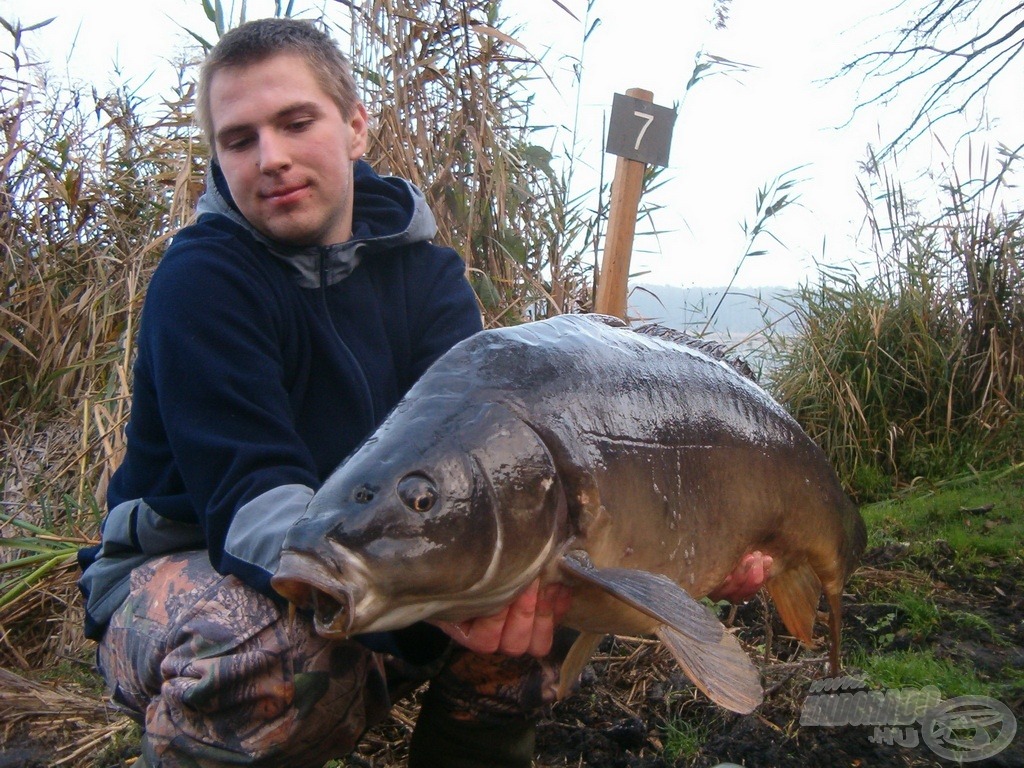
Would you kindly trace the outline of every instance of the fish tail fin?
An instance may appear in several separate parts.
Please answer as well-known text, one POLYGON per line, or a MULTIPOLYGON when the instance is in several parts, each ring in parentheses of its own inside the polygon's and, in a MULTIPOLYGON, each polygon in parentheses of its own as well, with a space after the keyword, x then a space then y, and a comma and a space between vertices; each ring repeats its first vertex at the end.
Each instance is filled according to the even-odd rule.
POLYGON ((769 579, 765 585, 774 603, 783 622, 790 633, 808 645, 814 645, 813 636, 813 627, 822 590, 822 583, 808 562, 799 567, 787 570, 769 579))
POLYGON ((763 701, 763 695, 759 673, 732 634, 724 631, 717 642, 697 642, 667 625, 662 625, 654 632, 667 647, 693 683, 713 701, 724 708, 747 715, 763 701))
POLYGON ((596 650, 604 636, 599 633, 582 632, 574 642, 561 665, 557 690, 557 699, 561 700, 567 697, 572 691, 584 667, 596 650))

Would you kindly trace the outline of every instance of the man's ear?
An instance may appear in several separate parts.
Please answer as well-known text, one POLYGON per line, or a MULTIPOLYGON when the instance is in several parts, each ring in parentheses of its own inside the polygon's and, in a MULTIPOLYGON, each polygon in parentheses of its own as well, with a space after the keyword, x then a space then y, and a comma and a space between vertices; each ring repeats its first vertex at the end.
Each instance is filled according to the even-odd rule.
POLYGON ((368 141, 368 118, 366 110, 362 103, 358 103, 352 114, 348 119, 349 125, 353 133, 350 148, 350 160, 354 161, 360 159, 366 152, 368 141))

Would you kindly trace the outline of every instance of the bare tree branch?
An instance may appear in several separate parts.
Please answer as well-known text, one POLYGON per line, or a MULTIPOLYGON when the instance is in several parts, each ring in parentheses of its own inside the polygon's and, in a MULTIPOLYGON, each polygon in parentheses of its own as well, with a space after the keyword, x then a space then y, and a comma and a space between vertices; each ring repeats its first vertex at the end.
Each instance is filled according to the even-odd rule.
POLYGON ((908 86, 922 86, 923 94, 908 122, 888 142, 880 154, 886 155, 915 141, 937 123, 954 115, 966 113, 971 105, 980 105, 984 111, 990 86, 1003 75, 1024 49, 1024 1, 988 0, 901 0, 887 13, 907 18, 887 44, 858 56, 841 68, 835 78, 861 72, 865 83, 875 83, 874 92, 856 105, 849 120, 865 109, 890 103, 899 96, 904 97, 908 86))

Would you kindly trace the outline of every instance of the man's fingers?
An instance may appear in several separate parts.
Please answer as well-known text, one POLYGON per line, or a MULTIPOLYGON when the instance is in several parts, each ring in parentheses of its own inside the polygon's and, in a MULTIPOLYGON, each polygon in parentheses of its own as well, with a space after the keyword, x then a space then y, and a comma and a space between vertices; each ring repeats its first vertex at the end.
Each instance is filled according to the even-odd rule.
POLYGON ((550 652, 553 642, 555 628, 561 621, 570 607, 572 594, 571 589, 565 585, 556 583, 548 585, 541 590, 538 597, 531 642, 526 652, 535 657, 544 657, 550 652))
POLYGON ((554 629, 568 610, 571 599, 571 590, 566 585, 550 584, 541 590, 538 578, 507 607, 497 614, 455 623, 439 621, 433 622, 460 644, 477 653, 499 653, 517 657, 525 653, 538 657, 546 655, 552 646, 554 629))
POLYGON ((491 616, 477 618, 458 622, 436 621, 431 622, 444 631, 447 635, 466 648, 477 653, 488 654, 497 652, 500 647, 503 631, 509 611, 509 607, 505 607, 498 613, 491 616))
POLYGON ((764 582, 764 577, 765 565, 763 557, 762 559, 755 559, 750 565, 747 571, 746 577, 746 585, 747 589, 752 588, 756 590, 760 584, 764 582))
MULTIPOLYGON (((550 604, 554 622, 557 625, 564 617, 571 605, 572 594, 572 590, 566 585, 558 583, 553 583, 546 586, 542 593, 542 597, 545 602, 545 607, 550 604)), ((541 611, 540 606, 537 611, 541 611)))
POLYGON ((714 600, 726 600, 736 603, 744 601, 754 595, 763 585, 768 578, 773 561, 772 557, 759 551, 755 551, 745 555, 730 574, 725 577, 720 585, 708 595, 714 600))
POLYGON ((466 644, 470 649, 480 653, 493 653, 499 650, 505 625, 511 609, 507 607, 498 613, 491 616, 477 618, 469 622, 468 635, 471 644, 466 644))
POLYGON ((772 562, 772 558, 759 552, 754 552, 747 566, 742 584, 738 589, 740 599, 746 599, 755 594, 763 585, 767 579, 772 562))
POLYGON ((532 648, 538 606, 539 580, 535 580, 523 593, 516 598, 510 606, 504 625, 498 650, 506 655, 515 656, 521 655, 532 648))
POLYGON ((529 646, 525 651, 535 657, 542 657, 548 654, 552 646, 555 626, 565 612, 561 604, 565 602, 561 593, 569 590, 557 584, 550 584, 540 590, 538 594, 531 638, 529 646))

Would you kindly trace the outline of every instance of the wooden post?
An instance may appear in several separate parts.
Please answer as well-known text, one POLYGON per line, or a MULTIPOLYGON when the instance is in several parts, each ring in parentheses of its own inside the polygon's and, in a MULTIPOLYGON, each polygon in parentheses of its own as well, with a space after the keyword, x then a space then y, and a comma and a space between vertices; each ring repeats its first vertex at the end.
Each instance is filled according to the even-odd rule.
MULTIPOLYGON (((595 301, 595 312, 615 316, 625 320, 627 311, 627 287, 631 256, 646 163, 618 156, 612 185, 608 227, 595 301)), ((627 96, 649 102, 653 102, 653 92, 640 88, 632 88, 626 91, 627 96)))

